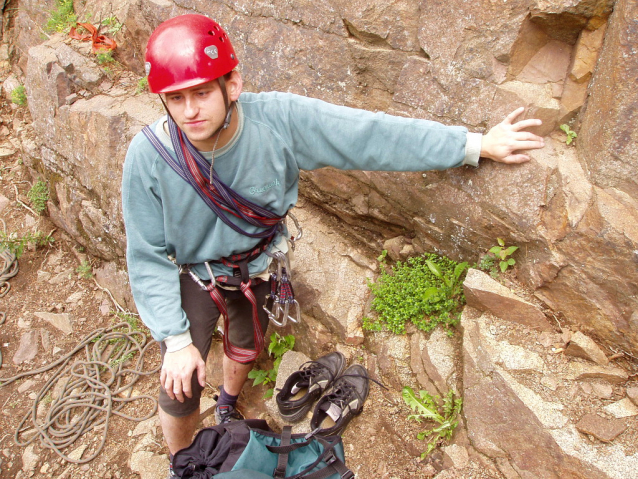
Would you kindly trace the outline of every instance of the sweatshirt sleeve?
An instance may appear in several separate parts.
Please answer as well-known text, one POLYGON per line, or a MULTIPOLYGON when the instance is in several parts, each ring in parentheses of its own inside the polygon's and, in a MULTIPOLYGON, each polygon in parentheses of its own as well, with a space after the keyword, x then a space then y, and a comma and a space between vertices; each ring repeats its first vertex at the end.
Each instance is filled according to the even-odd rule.
POLYGON ((470 158, 477 155, 467 149, 468 133, 466 127, 448 126, 432 121, 394 116, 381 112, 374 112, 335 105, 319 100, 291 94, 279 94, 276 98, 282 111, 279 117, 289 126, 283 131, 288 131, 290 136, 287 140, 291 142, 300 168, 309 170, 330 166, 345 170, 394 171, 411 171, 442 170, 474 162, 470 158))
POLYGON ((153 175, 158 155, 141 132, 134 139, 129 147, 124 164, 122 191, 123 214, 127 238, 127 263, 131 287, 137 308, 142 320, 151 331, 154 338, 158 341, 169 339, 166 343, 170 350, 175 350, 190 344, 189 323, 181 306, 181 300, 178 267, 169 260, 164 233, 164 219, 158 183, 153 175), (170 338, 174 338, 180 344, 170 345, 170 338))

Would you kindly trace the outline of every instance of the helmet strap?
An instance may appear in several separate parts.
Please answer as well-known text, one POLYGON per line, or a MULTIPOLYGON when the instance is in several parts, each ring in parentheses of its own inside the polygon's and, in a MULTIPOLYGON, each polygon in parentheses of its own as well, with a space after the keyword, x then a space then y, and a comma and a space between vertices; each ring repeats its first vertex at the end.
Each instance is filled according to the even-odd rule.
POLYGON ((228 96, 226 84, 224 76, 218 77, 218 83, 219 83, 224 102, 226 114, 225 120, 221 128, 222 130, 227 128, 230 124, 232 115, 232 106, 229 101, 228 96))

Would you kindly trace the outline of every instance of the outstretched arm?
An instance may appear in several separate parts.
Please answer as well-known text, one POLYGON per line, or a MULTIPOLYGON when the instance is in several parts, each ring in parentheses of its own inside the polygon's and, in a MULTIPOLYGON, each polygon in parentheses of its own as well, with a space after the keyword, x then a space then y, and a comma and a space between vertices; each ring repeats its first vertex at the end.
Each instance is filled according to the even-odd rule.
POLYGON ((502 122, 490 129, 488 133, 484 135, 482 139, 480 156, 488 158, 498 162, 507 163, 522 163, 530 160, 529 156, 523 153, 516 153, 522 150, 529 150, 542 148, 544 144, 543 138, 532 133, 520 130, 534 126, 541 125, 541 120, 535 119, 530 119, 514 122, 514 121, 524 110, 523 106, 509 114, 502 122))

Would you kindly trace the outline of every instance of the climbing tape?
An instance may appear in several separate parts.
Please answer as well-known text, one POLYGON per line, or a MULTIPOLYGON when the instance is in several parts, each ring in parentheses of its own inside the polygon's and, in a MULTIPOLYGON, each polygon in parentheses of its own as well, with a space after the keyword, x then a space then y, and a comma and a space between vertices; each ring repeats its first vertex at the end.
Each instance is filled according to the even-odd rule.
POLYGON ((139 422, 151 418, 157 412, 157 399, 147 395, 132 396, 133 387, 141 377, 157 373, 159 366, 149 371, 143 371, 146 351, 155 341, 148 341, 145 333, 134 330, 128 323, 124 322, 111 327, 99 329, 89 334, 68 354, 43 368, 19 374, 10 378, 0 378, 0 388, 24 377, 43 373, 57 367, 56 371, 46 382, 37 394, 30 411, 21 419, 14 437, 16 445, 27 446, 38 438, 43 446, 51 449, 66 461, 78 464, 87 463, 99 455, 105 444, 109 425, 113 415, 139 422), (96 446, 87 445, 80 458, 72 458, 63 451, 90 430, 101 431, 101 439, 96 446), (138 400, 147 400, 151 410, 144 417, 135 417, 122 411, 126 406, 138 400), (70 365, 71 358, 84 349, 84 359, 80 353, 77 359, 70 365))

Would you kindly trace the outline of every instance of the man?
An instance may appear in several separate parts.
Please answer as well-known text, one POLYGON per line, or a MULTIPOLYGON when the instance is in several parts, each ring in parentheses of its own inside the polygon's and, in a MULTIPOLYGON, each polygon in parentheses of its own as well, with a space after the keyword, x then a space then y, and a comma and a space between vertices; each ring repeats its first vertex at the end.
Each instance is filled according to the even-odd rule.
POLYGON ((168 113, 133 139, 126 157, 123 181, 123 207, 128 241, 127 256, 131 284, 140 316, 162 346, 163 362, 160 380, 160 421, 171 454, 190 444, 199 416, 199 398, 205 383, 205 362, 218 316, 224 316, 223 385, 215 412, 218 423, 240 418, 235 408, 237 398, 263 342, 268 319, 262 307, 269 290, 267 270, 273 252, 288 250, 278 223, 297 201, 299 170, 325 167, 387 171, 419 171, 478 164, 479 156, 506 163, 528 162, 529 157, 517 151, 543 147, 543 139, 522 129, 540 124, 540 120, 513 121, 524 109, 518 109, 484 136, 433 122, 397 117, 337 106, 301 96, 279 93, 242 93, 242 77, 234 68, 239 64, 228 36, 214 21, 200 15, 183 15, 163 22, 151 35, 146 50, 146 64, 150 91, 160 94, 168 113))

